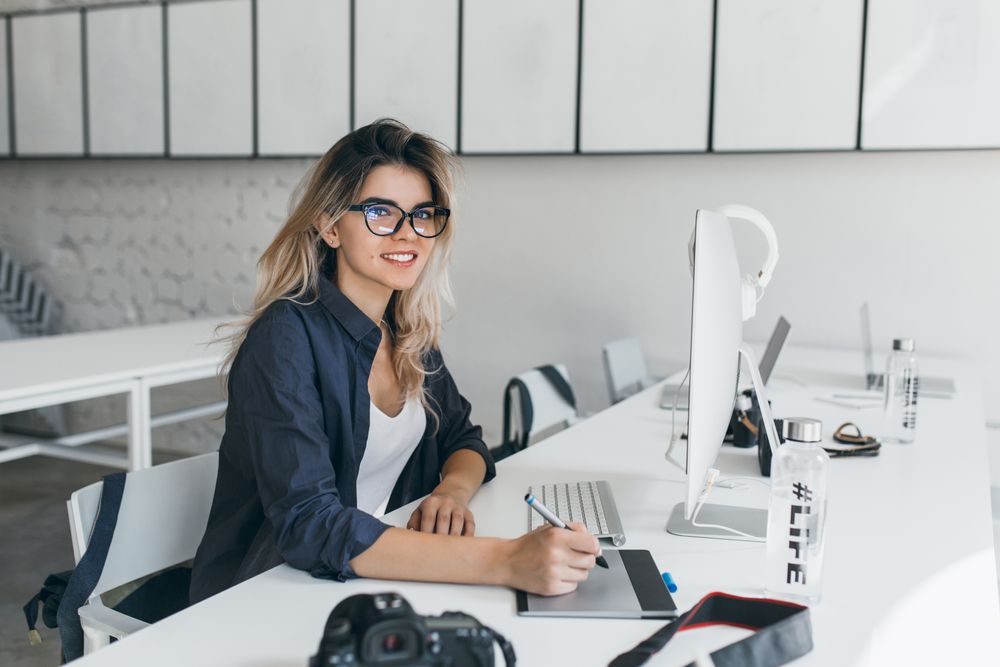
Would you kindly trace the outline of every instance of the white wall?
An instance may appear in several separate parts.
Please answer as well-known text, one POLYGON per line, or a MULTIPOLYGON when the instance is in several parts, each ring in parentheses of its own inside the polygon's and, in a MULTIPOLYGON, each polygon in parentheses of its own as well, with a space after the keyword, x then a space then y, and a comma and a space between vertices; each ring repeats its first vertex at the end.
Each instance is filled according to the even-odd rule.
MULTIPOLYGON (((756 206, 772 218, 783 254, 756 319, 746 325, 747 338, 765 340, 780 313, 793 323, 791 342, 847 347, 859 346, 858 305, 866 298, 872 303, 875 340, 884 347, 895 334, 915 337, 922 352, 968 356, 981 360, 988 380, 987 415, 1000 420, 1000 359, 997 344, 1000 226, 991 195, 1000 179, 1000 151, 969 152, 464 158, 465 182, 455 219, 459 231, 452 271, 458 308, 445 331, 445 356, 492 443, 499 439, 502 389, 511 375, 544 362, 567 362, 583 411, 594 411, 608 403, 599 352, 602 343, 621 336, 640 335, 655 372, 681 367, 687 357, 690 293, 686 248, 695 209, 735 202, 756 206)), ((62 305, 59 320, 67 331, 231 313, 232 297, 249 304, 255 260, 280 224, 290 191, 309 163, 303 160, 173 161, 41 161, 0 163, 0 241, 39 276, 62 305)), ((184 436, 207 439, 194 449, 215 447, 219 431, 210 428, 184 436)), ((749 229, 737 235, 751 253, 764 251, 760 240, 749 229)))
MULTIPOLYGON (((446 330, 446 353, 488 431, 499 432, 502 385, 512 374, 549 360, 567 362, 584 411, 599 409, 607 400, 599 353, 601 344, 617 337, 640 335, 655 370, 669 371, 685 363, 691 291, 685 251, 696 208, 741 202, 763 210, 776 226, 782 257, 756 319, 746 325, 746 338, 765 340, 780 313, 793 323, 791 342, 840 347, 859 347, 858 307, 865 298, 871 302, 876 346, 887 347, 891 336, 913 336, 925 353, 969 356, 983 361, 984 374, 1000 375, 997 340, 1000 273, 994 254, 1000 242, 1000 216, 995 212, 991 193, 1000 179, 1000 152, 943 152, 531 158, 466 158, 467 190, 454 266, 458 313, 446 330)), ((764 245, 748 227, 737 235, 752 256, 762 257, 764 245)), ((1000 381, 988 381, 987 415, 1000 415, 1000 381)))

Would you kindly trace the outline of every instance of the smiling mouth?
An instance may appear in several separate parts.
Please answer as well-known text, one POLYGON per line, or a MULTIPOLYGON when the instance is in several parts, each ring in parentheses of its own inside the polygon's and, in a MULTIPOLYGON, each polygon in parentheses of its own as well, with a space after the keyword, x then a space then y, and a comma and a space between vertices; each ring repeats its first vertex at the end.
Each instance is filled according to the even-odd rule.
POLYGON ((401 267, 408 267, 414 264, 417 257, 417 254, 413 252, 400 252, 398 253, 388 253, 380 255, 380 257, 394 265, 401 267))

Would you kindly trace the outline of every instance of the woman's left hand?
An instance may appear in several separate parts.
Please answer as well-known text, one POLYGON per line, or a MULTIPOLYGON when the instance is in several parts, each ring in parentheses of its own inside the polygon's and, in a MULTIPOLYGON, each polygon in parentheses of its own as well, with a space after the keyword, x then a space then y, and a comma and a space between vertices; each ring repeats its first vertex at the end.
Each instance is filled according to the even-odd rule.
POLYGON ((408 529, 431 533, 471 536, 475 534, 475 521, 472 513, 461 499, 446 492, 435 491, 423 500, 411 516, 407 525, 408 529))

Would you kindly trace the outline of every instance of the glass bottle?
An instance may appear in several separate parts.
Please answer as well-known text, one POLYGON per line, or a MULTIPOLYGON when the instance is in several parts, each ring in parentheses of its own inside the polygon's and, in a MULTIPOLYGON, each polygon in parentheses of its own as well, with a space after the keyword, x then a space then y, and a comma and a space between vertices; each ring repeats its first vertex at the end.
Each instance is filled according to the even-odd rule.
POLYGON ((767 595, 803 602, 818 602, 821 593, 827 494, 827 472, 829 457, 820 444, 822 437, 822 423, 817 419, 789 418, 784 420, 784 441, 775 452, 771 469, 771 489, 766 546, 765 590, 767 595))
POLYGON ((882 441, 900 443, 911 443, 915 440, 916 417, 919 383, 919 378, 914 341, 910 337, 893 340, 893 351, 888 360, 884 383, 884 405, 882 435, 882 441))

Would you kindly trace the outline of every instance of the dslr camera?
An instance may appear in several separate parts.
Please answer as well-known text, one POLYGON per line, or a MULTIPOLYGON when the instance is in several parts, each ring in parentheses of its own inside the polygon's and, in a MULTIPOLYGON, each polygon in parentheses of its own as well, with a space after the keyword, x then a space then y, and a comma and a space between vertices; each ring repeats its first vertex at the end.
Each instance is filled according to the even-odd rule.
POLYGON ((497 641, 504 655, 507 667, 514 667, 516 660, 512 646, 502 635, 483 625, 476 618, 461 612, 445 612, 439 616, 422 616, 416 613, 405 599, 396 593, 354 595, 343 600, 334 608, 327 620, 317 654, 310 659, 310 667, 378 665, 388 667, 397 666, 494 667, 493 641, 497 641))

